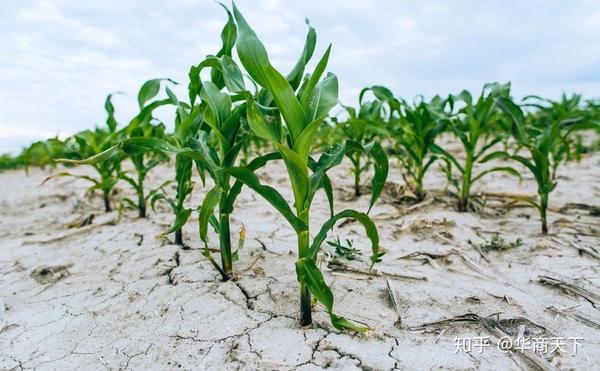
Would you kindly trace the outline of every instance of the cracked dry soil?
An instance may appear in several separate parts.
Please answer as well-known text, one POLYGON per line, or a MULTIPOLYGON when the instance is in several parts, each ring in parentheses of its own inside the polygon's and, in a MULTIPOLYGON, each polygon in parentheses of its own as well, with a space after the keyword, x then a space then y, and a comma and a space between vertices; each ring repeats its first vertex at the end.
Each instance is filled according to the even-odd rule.
MULTIPOLYGON (((366 336, 334 330, 321 306, 316 306, 312 328, 300 328, 297 323, 298 289, 294 269, 295 237, 291 229, 266 203, 245 188, 237 203, 232 230, 244 224, 247 230, 246 244, 236 265, 237 278, 224 283, 198 250, 196 218, 185 227, 184 236, 190 250, 153 238, 167 227, 173 216, 163 207, 144 220, 137 219, 134 212, 103 214, 100 197, 84 197, 85 182, 60 178, 40 188, 39 184, 52 171, 36 170, 26 177, 22 171, 0 173, 0 369, 83 370, 113 369, 278 369, 315 370, 325 368, 349 370, 434 369, 595 369, 600 363, 600 303, 596 301, 600 285, 598 245, 600 220, 582 211, 561 208, 570 202, 596 204, 600 193, 599 154, 565 166, 552 200, 551 235, 540 237, 538 217, 532 209, 489 204, 480 213, 455 213, 452 198, 437 190, 445 189, 443 174, 433 172, 427 179, 431 202, 411 206, 393 203, 395 195, 386 194, 371 213, 379 228, 382 248, 387 252, 377 269, 378 275, 363 275, 367 263, 342 261, 343 270, 326 259, 321 263, 335 296, 335 311, 373 329, 366 336), (527 333, 540 327, 554 336, 583 338, 582 347, 576 353, 569 349, 542 357, 542 367, 517 351, 504 353, 491 346, 482 351, 456 352, 455 338, 489 336, 493 343, 497 338, 479 321, 431 323, 468 313, 516 324, 527 333), (523 245, 509 251, 481 253, 467 242, 488 238, 495 232, 509 240, 522 237, 523 245), (584 292, 541 283, 539 276, 566 281, 584 292), (91 220, 77 229, 77 220, 91 220), (397 307, 389 300, 392 291, 397 307)), ((356 199, 348 197, 351 182, 346 163, 331 175, 338 190, 336 210, 348 207, 366 210, 369 195, 356 199)), ((480 190, 508 190, 530 194, 535 191, 529 178, 520 184, 501 174, 479 184, 480 190)), ((362 260, 367 260, 368 246, 357 223, 344 223, 331 234, 353 239, 363 251, 362 260)), ((279 190, 288 189, 281 164, 272 164, 261 175, 279 190)), ((327 217, 327 205, 321 194, 314 205, 312 231, 327 217)), ((151 183, 160 184, 171 172, 166 167, 152 173, 151 183)), ((389 182, 400 185, 399 169, 392 166, 389 182)), ((189 205, 197 205, 204 191, 196 188, 189 205)), ((131 191, 123 184, 118 198, 131 191)), ((333 252, 324 244, 323 251, 333 252)))

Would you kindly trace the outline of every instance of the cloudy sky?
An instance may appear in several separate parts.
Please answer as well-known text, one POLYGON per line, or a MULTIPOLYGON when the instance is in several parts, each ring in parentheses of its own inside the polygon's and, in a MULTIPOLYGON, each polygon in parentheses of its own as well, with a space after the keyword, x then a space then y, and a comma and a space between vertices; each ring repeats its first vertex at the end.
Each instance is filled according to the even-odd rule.
MULTIPOLYGON (((273 64, 283 71, 289 71, 301 51, 306 31, 305 18, 309 18, 318 33, 317 57, 331 41, 333 48, 329 69, 340 77, 341 100, 347 104, 355 104, 358 92, 364 86, 382 84, 390 87, 396 95, 408 98, 421 94, 428 96, 457 92, 463 89, 477 90, 487 81, 512 81, 514 94, 519 96, 534 93, 556 98, 563 92, 580 92, 589 98, 600 97, 600 2, 595 0, 487 1, 469 0, 424 1, 412 0, 309 0, 301 1, 263 0, 237 0, 238 5, 267 47, 273 64)), ((211 0, 113 0, 91 1, 63 0, 2 0, 0 19, 0 152, 13 151, 34 140, 59 134, 66 135, 104 122, 103 100, 107 93, 121 91, 114 101, 120 123, 125 124, 135 111, 137 89, 147 79, 166 76, 183 83, 178 91, 183 97, 189 65, 197 63, 207 54, 214 54, 220 47, 220 31, 226 19, 223 9, 211 0)))

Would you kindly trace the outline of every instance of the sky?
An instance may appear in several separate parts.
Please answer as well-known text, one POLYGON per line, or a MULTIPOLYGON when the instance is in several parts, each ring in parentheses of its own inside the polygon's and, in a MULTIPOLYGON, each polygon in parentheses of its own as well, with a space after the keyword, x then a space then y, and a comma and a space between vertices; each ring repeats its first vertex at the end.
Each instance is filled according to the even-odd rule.
MULTIPOLYGON (((512 82, 515 97, 536 94, 556 99, 563 93, 581 93, 588 98, 600 98, 600 0, 539 1, 501 0, 427 0, 315 0, 293 1, 271 0, 237 0, 237 5, 266 46, 273 65, 286 74, 294 65, 302 49, 307 28, 305 18, 317 29, 318 40, 310 71, 329 43, 333 44, 328 70, 338 76, 340 83, 340 102, 356 106, 360 88, 376 84, 388 86, 396 96, 411 99, 421 94, 426 97, 456 93, 464 89, 478 92, 485 82, 512 82)), ((181 83, 174 91, 184 98, 189 67, 220 48, 220 32, 227 18, 224 11, 214 0, 113 0, 91 1, 65 0, 2 0, 0 15, 0 152, 14 152, 33 141, 57 135, 64 136, 105 123, 104 98, 110 92, 124 92, 114 98, 117 120, 124 126, 135 114, 137 92, 142 83, 151 78, 168 77, 181 83)), ((159 117, 169 126, 171 112, 160 112, 159 117)))

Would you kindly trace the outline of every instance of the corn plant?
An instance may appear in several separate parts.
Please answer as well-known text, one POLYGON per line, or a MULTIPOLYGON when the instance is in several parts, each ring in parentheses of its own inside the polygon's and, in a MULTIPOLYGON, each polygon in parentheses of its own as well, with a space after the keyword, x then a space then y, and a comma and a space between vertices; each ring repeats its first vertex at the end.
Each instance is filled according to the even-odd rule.
POLYGON ((25 163, 22 156, 20 155, 15 156, 11 154, 7 153, 5 153, 0 155, 0 171, 7 170, 12 170, 20 168, 25 166, 25 163))
POLYGON ((456 189, 458 196, 458 210, 465 213, 471 205, 470 198, 472 185, 486 175, 496 172, 505 172, 520 178, 519 173, 513 168, 509 166, 500 166, 487 169, 475 174, 474 169, 477 164, 484 164, 493 159, 509 157, 505 150, 493 150, 494 145, 502 141, 503 137, 499 136, 486 141, 486 133, 490 132, 499 121, 505 119, 495 106, 494 99, 499 96, 507 97, 510 90, 510 83, 503 85, 495 83, 485 85, 479 98, 474 102, 470 93, 464 90, 458 95, 449 96, 447 102, 453 112, 456 103, 464 104, 457 112, 452 114, 450 129, 460 141, 463 147, 465 158, 462 164, 456 157, 438 146, 432 148, 434 153, 443 156, 446 163, 445 169, 449 184, 456 189), (453 177, 453 167, 457 170, 459 175, 458 179, 453 177))
MULTIPOLYGON (((165 125, 153 119, 153 111, 159 107, 169 104, 177 104, 173 99, 174 95, 166 86, 168 98, 151 100, 158 95, 163 79, 152 79, 143 84, 138 94, 139 113, 131 120, 127 127, 123 129, 123 137, 128 138, 163 138, 165 134, 165 125)), ((137 196, 137 203, 129 198, 122 199, 124 203, 137 207, 139 218, 145 218, 147 214, 147 203, 161 187, 146 194, 144 183, 148 172, 159 164, 168 160, 165 155, 158 152, 137 152, 129 155, 137 177, 132 179, 125 171, 119 171, 118 178, 127 181, 134 189, 137 196)), ((118 156, 121 143, 110 147, 104 151, 82 160, 61 159, 62 162, 74 164, 99 164, 118 156)))
MULTIPOLYGON (((156 202, 163 200, 167 202, 173 212, 175 219, 173 225, 165 232, 160 235, 163 236, 175 232, 175 244, 185 247, 183 239, 182 227, 187 221, 192 213, 192 209, 186 208, 184 204, 186 200, 193 191, 192 173, 193 169, 193 160, 186 156, 175 155, 175 172, 176 192, 175 197, 170 197, 162 187, 154 192, 150 199, 151 205, 153 209, 156 202)), ((202 110, 200 106, 193 107, 183 102, 179 102, 175 95, 171 93, 171 98, 177 107, 176 113, 174 134, 165 139, 170 143, 179 148, 185 148, 193 145, 194 141, 197 139, 202 122, 202 110)), ((146 146, 147 152, 157 151, 151 146, 146 146)), ((128 145, 123 147, 127 149, 128 145)))
MULTIPOLYGON (((176 215, 175 223, 167 233, 171 233, 181 228, 189 218, 192 210, 183 208, 183 202, 191 190, 190 182, 191 170, 191 161, 195 163, 203 179, 207 175, 213 180, 214 186, 207 193, 202 203, 197 210, 199 214, 199 235, 204 244, 204 254, 226 281, 233 275, 233 264, 243 243, 243 232, 238 245, 238 250, 232 251, 231 245, 230 218, 235 200, 241 190, 242 184, 237 181, 235 185, 230 176, 224 170, 235 165, 240 151, 246 140, 248 131, 244 126, 243 117, 246 107, 246 103, 232 95, 241 92, 247 92, 241 71, 230 55, 236 39, 237 31, 231 14, 228 10, 228 21, 222 33, 223 48, 214 56, 207 56, 198 66, 192 66, 189 73, 190 81, 188 85, 190 105, 179 102, 173 93, 167 90, 171 101, 178 105, 175 134, 173 139, 146 137, 135 137, 123 141, 115 148, 133 156, 156 152, 176 156, 176 176, 178 183, 177 202, 170 200, 176 215), (221 265, 213 258, 208 246, 208 230, 210 224, 219 234, 221 265), (207 81, 201 81, 201 72, 209 67, 211 79, 207 81), (218 219, 213 215, 217 207, 218 219)), ((164 198, 163 194, 156 194, 155 198, 164 198)))
POLYGON ((512 131, 513 135, 520 145, 529 151, 529 158, 516 154, 508 156, 513 160, 517 161, 530 170, 536 181, 537 185, 538 200, 523 198, 522 200, 529 203, 539 211, 541 219, 541 228, 542 234, 548 234, 547 213, 550 193, 556 188, 555 173, 559 165, 567 159, 563 152, 557 152, 556 148, 561 146, 575 130, 594 128, 598 129, 597 123, 568 119, 562 120, 556 119, 548 121, 546 116, 529 116, 537 122, 534 124, 527 124, 527 119, 519 106, 506 97, 496 97, 496 104, 509 115, 512 121, 512 131), (537 121, 542 119, 543 123, 537 121))
POLYGON ((422 101, 411 106, 403 101, 398 117, 390 123, 390 127, 392 146, 392 152, 398 156, 403 168, 408 175, 407 183, 412 189, 418 201, 422 201, 425 197, 424 184, 424 178, 427 171, 440 157, 436 153, 443 152, 435 142, 438 136, 446 130, 449 121, 447 117, 440 112, 443 108, 444 102, 440 97, 436 97, 429 103, 422 101))
MULTIPOLYGON (((172 82, 171 80, 165 79, 152 79, 143 84, 138 94, 138 101, 140 112, 131 121, 125 130, 127 138, 165 138, 165 128, 164 124, 155 120, 153 116, 153 111, 159 107, 170 104, 177 104, 173 99, 174 94, 170 93, 168 86, 164 89, 167 90, 168 98, 151 100, 156 97, 160 91, 161 83, 165 80, 172 82)), ((154 190, 150 192, 146 193, 145 184, 146 177, 151 170, 162 162, 168 161, 168 157, 157 151, 155 152, 131 153, 129 157, 133 165, 136 174, 135 178, 131 177, 125 172, 121 172, 118 176, 133 187, 136 193, 137 199, 137 203, 127 198, 123 201, 137 208, 139 217, 144 219, 147 215, 147 204, 149 199, 151 199, 158 190, 154 190)))
POLYGON ((43 169, 48 165, 53 167, 57 164, 53 159, 60 158, 76 159, 79 158, 77 151, 77 144, 73 137, 70 137, 63 140, 56 137, 45 140, 36 142, 24 149, 19 157, 21 158, 25 166, 25 172, 29 174, 29 167, 33 166, 40 167, 43 169))
MULTIPOLYGON (((588 123, 594 120, 594 115, 593 111, 583 108, 580 94, 574 94, 570 97, 563 93, 560 100, 553 100, 533 95, 525 97, 523 106, 527 108, 534 107, 537 111, 529 114, 533 120, 527 121, 541 131, 552 122, 556 121, 560 121, 564 124, 579 124, 588 123)), ((562 158, 566 156, 566 160, 580 160, 582 156, 587 150, 582 141, 582 137, 578 135, 565 137, 560 143, 552 148, 552 156, 556 158, 562 158)), ((554 161, 552 165, 557 168, 561 161, 554 161)), ((556 175, 556 168, 551 172, 556 175)))
MULTIPOLYGON (((94 130, 87 130, 76 134, 73 137, 77 144, 77 155, 79 159, 85 159, 108 149, 118 143, 123 133, 117 130, 117 122, 114 115, 114 106, 112 103, 112 93, 105 99, 105 109, 107 113, 106 128, 97 128, 94 130)), ((94 177, 83 175, 78 175, 67 171, 61 172, 46 179, 45 182, 52 178, 59 176, 66 176, 86 180, 93 184, 86 190, 89 192, 96 190, 102 191, 104 205, 106 213, 112 211, 110 196, 114 187, 118 182, 121 171, 121 164, 124 158, 123 156, 113 156, 108 160, 101 162, 88 164, 94 169, 98 176, 94 177)), ((63 162, 69 160, 63 158, 56 161, 63 162)))
MULTIPOLYGON (((311 324, 311 294, 325 306, 334 327, 360 331, 367 329, 333 313, 333 293, 327 285, 316 263, 317 255, 329 229, 341 218, 355 218, 363 225, 371 242, 373 264, 379 260, 378 235, 375 225, 366 214, 353 210, 346 210, 334 215, 324 223, 311 244, 309 232, 310 210, 317 189, 324 188, 332 204, 331 184, 325 172, 342 161, 346 149, 340 145, 333 146, 321 155, 318 161, 314 161, 310 155, 314 137, 327 114, 337 104, 338 88, 337 77, 330 72, 322 79, 330 53, 330 46, 326 51, 313 72, 305 78, 301 86, 296 89, 299 79, 285 77, 271 65, 265 47, 234 4, 233 10, 239 33, 236 46, 240 61, 251 78, 264 89, 258 96, 269 96, 286 125, 288 134, 284 140, 280 120, 268 120, 274 114, 271 108, 260 103, 250 94, 246 94, 246 118, 253 132, 272 143, 277 149, 277 153, 284 161, 291 184, 294 201, 293 210, 282 195, 272 187, 261 184, 252 166, 228 168, 227 173, 242 182, 265 199, 289 222, 296 233, 299 258, 296 263, 296 272, 300 287, 300 324, 304 326, 311 324)), ((386 179, 381 173, 372 192, 376 195, 371 201, 375 201, 386 179)), ((264 156, 253 161, 256 163, 269 160, 264 156)), ((307 56, 305 47, 303 56, 307 56)))
MULTIPOLYGON (((361 195, 361 181, 363 173, 371 167, 373 159, 377 160, 378 157, 372 156, 372 151, 383 152, 381 146, 378 142, 388 134, 385 128, 384 105, 385 101, 378 99, 371 101, 364 101, 364 95, 366 91, 371 90, 371 88, 364 88, 359 95, 359 110, 357 114, 355 107, 343 106, 349 116, 347 120, 336 123, 336 128, 342 133, 341 138, 347 140, 348 145, 346 154, 352 165, 351 169, 354 180, 354 193, 357 197, 361 195)), ((380 157, 383 161, 375 164, 375 171, 380 171, 381 167, 388 167, 387 162, 384 157, 380 157)))

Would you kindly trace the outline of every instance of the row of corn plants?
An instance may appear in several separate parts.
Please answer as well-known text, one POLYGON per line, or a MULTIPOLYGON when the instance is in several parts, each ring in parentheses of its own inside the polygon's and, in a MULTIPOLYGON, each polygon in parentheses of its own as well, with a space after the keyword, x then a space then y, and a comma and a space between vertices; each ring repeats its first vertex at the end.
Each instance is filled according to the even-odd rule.
MULTIPOLYGON (((559 165, 570 159, 580 159, 582 154, 590 150, 582 141, 582 130, 599 130, 600 122, 597 105, 592 101, 583 107, 580 95, 563 96, 560 101, 553 101, 534 96, 525 97, 521 105, 514 102, 510 95, 510 84, 485 84, 476 100, 467 90, 444 98, 436 95, 429 103, 420 96, 413 104, 394 97, 390 90, 382 86, 375 86, 361 90, 359 114, 352 107, 347 107, 347 120, 333 120, 339 137, 354 140, 366 138, 388 144, 387 153, 398 159, 403 170, 402 175, 413 192, 417 201, 422 201, 426 195, 424 181, 426 173, 434 163, 439 162, 448 180, 448 184, 457 200, 457 209, 462 212, 475 209, 478 203, 472 186, 488 175, 497 172, 504 172, 521 180, 521 170, 512 165, 519 163, 532 172, 538 186, 538 198, 522 197, 521 201, 528 203, 539 210, 543 234, 548 233, 547 214, 549 194, 556 186, 556 173, 559 165), (444 135, 454 137, 461 145, 461 151, 449 151, 438 143, 444 135), (366 91, 372 91, 375 101, 363 102, 366 91)), ((355 188, 357 196, 362 172, 367 169, 368 163, 361 164, 358 157, 353 157, 351 169, 355 176, 355 188)))
POLYGON ((128 183, 137 197, 119 199, 119 206, 135 208, 142 219, 160 202, 166 203, 172 211, 172 224, 162 235, 174 235, 175 243, 185 247, 182 230, 195 212, 198 217, 198 232, 204 255, 225 281, 235 277, 234 264, 243 248, 245 229, 240 232, 236 243, 230 220, 235 210, 237 198, 245 187, 259 195, 281 214, 296 234, 297 252, 296 268, 300 302, 300 325, 309 325, 314 301, 323 304, 335 328, 361 332, 367 329, 334 313, 334 298, 317 263, 322 243, 338 221, 347 218, 355 219, 363 226, 371 246, 370 267, 381 260, 377 228, 368 214, 382 192, 388 175, 388 155, 400 161, 403 176, 418 202, 426 198, 426 174, 436 162, 444 171, 461 212, 472 210, 475 205, 473 185, 488 174, 502 172, 521 178, 520 171, 512 164, 520 164, 532 172, 538 187, 537 198, 523 198, 540 212, 543 233, 547 233, 547 211, 550 194, 556 185, 556 172, 560 164, 589 150, 576 133, 586 129, 598 129, 600 105, 593 101, 583 105, 579 96, 565 97, 556 102, 532 96, 517 104, 510 96, 510 84, 487 84, 476 98, 466 91, 444 98, 439 95, 428 101, 421 97, 412 102, 397 98, 384 86, 371 86, 360 91, 357 108, 342 105, 346 118, 331 117, 331 112, 338 104, 338 78, 327 70, 332 47, 327 47, 311 71, 306 71, 316 49, 316 31, 309 24, 304 47, 292 70, 284 75, 272 65, 265 47, 235 4, 230 9, 223 5, 228 19, 221 33, 222 48, 189 68, 186 99, 176 96, 172 89, 175 82, 168 79, 152 79, 143 84, 137 95, 139 110, 123 128, 117 123, 111 94, 106 99, 106 126, 82 132, 64 140, 55 139, 36 143, 24 151, 22 161, 27 164, 43 166, 58 158, 67 168, 77 165, 91 166, 96 176, 79 175, 67 170, 54 175, 80 178, 90 182, 89 192, 101 192, 106 211, 111 211, 116 201, 110 198, 118 181, 128 183), (348 209, 336 212, 334 205, 334 187, 327 172, 342 163, 345 157, 350 162, 355 196, 362 195, 364 174, 372 174, 369 207, 363 211, 348 209), (262 183, 256 172, 272 161, 283 161, 293 196, 290 203, 275 187, 262 183), (328 201, 330 217, 313 232, 310 228, 313 202, 318 191, 323 191, 328 201), (147 176, 160 163, 174 168, 173 178, 153 189, 147 189, 147 176), (154 116, 159 107, 173 109, 173 133, 154 116), (190 205, 190 195, 198 186, 207 188, 199 205, 190 205), (460 144, 460 151, 450 150, 440 143, 445 136, 455 137, 460 144), (219 258, 213 256, 209 236, 211 228, 218 237, 219 258))
POLYGON ((198 213, 199 235, 206 256, 225 281, 232 278, 243 240, 241 233, 236 250, 232 249, 231 215, 235 210, 235 200, 245 186, 260 195, 282 215, 296 233, 298 256, 295 266, 299 284, 301 325, 310 325, 313 299, 323 304, 335 328, 362 331, 367 329, 334 313, 334 296, 325 281, 317 262, 322 243, 337 221, 350 217, 361 223, 371 244, 371 266, 380 260, 379 237, 375 225, 366 212, 348 209, 335 213, 333 201, 333 187, 327 172, 341 163, 344 157, 358 154, 369 158, 374 168, 370 209, 382 191, 388 172, 387 156, 378 141, 350 140, 325 148, 317 159, 312 150, 319 129, 338 102, 338 79, 333 73, 326 73, 331 47, 327 48, 311 73, 305 73, 306 66, 313 56, 316 44, 316 31, 309 25, 305 46, 294 69, 285 76, 271 65, 266 49, 235 4, 231 10, 225 7, 228 19, 221 35, 223 44, 221 49, 189 69, 189 102, 183 102, 169 89, 170 80, 150 80, 143 85, 138 95, 139 113, 122 130, 110 129, 119 134, 105 141, 111 146, 96 147, 95 153, 84 159, 60 159, 64 163, 100 167, 110 164, 120 164, 126 157, 133 163, 134 174, 127 174, 120 166, 111 173, 110 179, 121 179, 130 184, 137 194, 137 202, 126 202, 138 208, 140 217, 146 217, 147 203, 167 202, 173 210, 174 218, 171 228, 163 234, 176 233, 176 243, 183 244, 181 230, 193 212, 198 213), (255 172, 270 162, 279 160, 285 163, 293 197, 291 205, 276 188, 261 183, 255 172), (172 161, 174 157, 176 192, 174 197, 169 196, 164 184, 148 193, 144 182, 149 171, 161 162, 172 161), (328 198, 331 215, 310 239, 311 209, 315 195, 321 189, 328 198), (197 207, 186 207, 186 200, 193 189, 192 172, 195 166, 203 185, 208 176, 212 184, 197 207), (175 106, 175 129, 172 135, 165 134, 164 125, 153 118, 153 110, 164 105, 175 106), (209 244, 209 227, 214 229, 219 237, 220 262, 213 258, 209 244), (166 97, 156 99, 163 85, 166 97), (263 151, 248 150, 260 143, 263 151), (241 66, 232 58, 235 49, 241 66), (248 89, 248 79, 256 89, 248 89))

